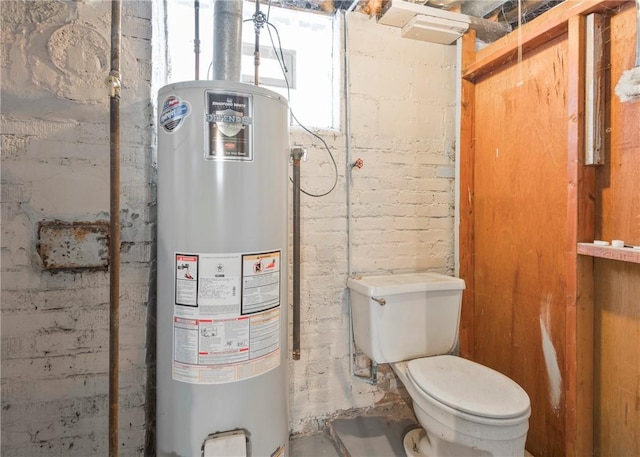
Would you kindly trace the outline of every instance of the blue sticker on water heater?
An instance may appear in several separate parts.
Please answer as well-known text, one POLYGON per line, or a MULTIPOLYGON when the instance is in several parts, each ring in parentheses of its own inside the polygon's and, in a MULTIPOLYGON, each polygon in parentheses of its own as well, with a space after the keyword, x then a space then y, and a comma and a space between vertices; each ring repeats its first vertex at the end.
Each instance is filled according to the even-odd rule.
POLYGON ((163 104, 159 122, 163 129, 168 133, 174 133, 182 125, 184 121, 189 115, 191 111, 189 103, 174 95, 170 95, 165 100, 163 104))

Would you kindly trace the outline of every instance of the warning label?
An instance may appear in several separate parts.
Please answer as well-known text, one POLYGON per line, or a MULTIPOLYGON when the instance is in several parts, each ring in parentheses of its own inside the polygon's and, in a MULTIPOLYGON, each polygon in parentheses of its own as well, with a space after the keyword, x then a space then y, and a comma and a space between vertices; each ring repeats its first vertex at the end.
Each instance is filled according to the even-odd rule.
POLYGON ((175 253, 176 297, 173 324, 173 379, 184 382, 207 384, 226 383, 257 376, 280 365, 280 272, 281 250, 260 253, 234 254, 175 253))

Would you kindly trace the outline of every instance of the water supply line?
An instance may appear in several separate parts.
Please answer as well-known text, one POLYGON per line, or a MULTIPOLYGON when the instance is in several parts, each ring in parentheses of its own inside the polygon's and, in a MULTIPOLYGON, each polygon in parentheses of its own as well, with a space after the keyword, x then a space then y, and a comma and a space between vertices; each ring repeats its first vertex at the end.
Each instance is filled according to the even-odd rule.
MULTIPOLYGON (((348 27, 347 20, 348 16, 358 4, 359 0, 354 0, 348 9, 343 12, 343 31, 344 75, 345 123, 345 155, 346 189, 347 223, 347 278, 353 277, 352 262, 352 221, 351 198, 352 172, 355 167, 359 168, 363 165, 352 162, 351 155, 351 145, 350 138, 351 134, 350 115, 350 79, 348 51, 348 27)), ((354 339, 353 326, 352 305, 349 292, 347 295, 349 319, 349 363, 351 376, 357 379, 372 385, 377 385, 377 363, 372 360, 368 376, 356 373, 355 360, 356 349, 354 339)))
POLYGON ((300 169, 301 161, 306 158, 306 150, 300 147, 296 147, 291 150, 291 156, 293 164, 293 172, 292 176, 293 186, 293 258, 292 262, 293 268, 293 315, 292 356, 293 360, 300 360, 300 265, 301 261, 300 252, 300 199, 301 195, 300 176, 300 169))
POLYGON ((260 2, 256 0, 256 7, 254 15, 252 17, 254 24, 255 37, 254 52, 254 83, 257 87, 259 84, 259 76, 260 54, 260 32, 261 30, 267 22, 265 14, 260 11, 260 2))
POLYGON ((120 100, 121 78, 120 72, 121 28, 121 0, 112 0, 111 9, 111 69, 107 81, 110 91, 110 212, 109 239, 110 306, 109 321, 109 457, 117 457, 118 453, 119 374, 119 315, 120 305, 119 301, 120 251, 120 100))
POLYGON ((199 58, 200 54, 199 21, 199 8, 200 10, 199 0, 195 0, 194 3, 194 46, 195 68, 195 80, 199 80, 199 58))

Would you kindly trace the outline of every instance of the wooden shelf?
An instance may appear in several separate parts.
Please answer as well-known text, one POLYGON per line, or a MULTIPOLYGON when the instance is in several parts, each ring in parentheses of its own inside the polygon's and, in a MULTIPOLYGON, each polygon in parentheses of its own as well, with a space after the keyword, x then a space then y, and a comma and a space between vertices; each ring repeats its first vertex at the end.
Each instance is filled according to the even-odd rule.
POLYGON ((626 248, 619 248, 608 246, 602 246, 591 243, 578 243, 577 250, 578 254, 626 262, 636 263, 640 263, 640 249, 626 248))

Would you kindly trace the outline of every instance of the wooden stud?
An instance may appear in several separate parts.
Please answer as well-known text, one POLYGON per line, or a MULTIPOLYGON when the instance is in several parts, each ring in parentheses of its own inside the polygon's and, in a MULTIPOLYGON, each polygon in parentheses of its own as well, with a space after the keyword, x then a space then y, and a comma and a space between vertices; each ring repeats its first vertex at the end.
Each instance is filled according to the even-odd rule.
POLYGON ((577 246, 578 241, 594 240, 594 210, 595 175, 593 169, 585 167, 584 152, 586 24, 585 16, 577 15, 568 20, 568 134, 567 179, 568 185, 567 208, 567 260, 566 367, 567 379, 566 392, 566 455, 578 457, 593 454, 593 261, 589 257, 578 257, 577 246))
MULTIPOLYGON (((474 185, 473 181, 474 159, 474 97, 475 83, 463 79, 461 88, 460 157, 459 205, 460 219, 459 231, 460 277, 465 280, 466 288, 463 297, 463 302, 460 331, 460 352, 463 357, 474 358, 474 274, 473 255, 474 251, 473 234, 473 197, 474 185)), ((462 67, 471 64, 475 58, 475 31, 471 30, 462 37, 462 67)))

